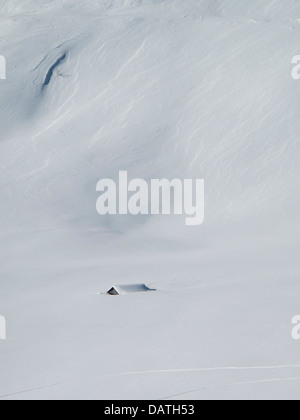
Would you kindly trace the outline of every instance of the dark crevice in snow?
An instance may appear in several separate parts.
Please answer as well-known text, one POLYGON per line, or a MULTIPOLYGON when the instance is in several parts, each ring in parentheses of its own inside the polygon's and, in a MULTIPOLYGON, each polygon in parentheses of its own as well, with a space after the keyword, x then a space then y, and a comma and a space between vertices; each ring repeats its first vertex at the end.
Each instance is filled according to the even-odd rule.
POLYGON ((52 79, 55 69, 66 59, 67 55, 67 53, 64 53, 63 55, 59 57, 56 61, 50 68, 48 71, 43 84, 42 85, 42 90, 44 90, 50 83, 52 79))

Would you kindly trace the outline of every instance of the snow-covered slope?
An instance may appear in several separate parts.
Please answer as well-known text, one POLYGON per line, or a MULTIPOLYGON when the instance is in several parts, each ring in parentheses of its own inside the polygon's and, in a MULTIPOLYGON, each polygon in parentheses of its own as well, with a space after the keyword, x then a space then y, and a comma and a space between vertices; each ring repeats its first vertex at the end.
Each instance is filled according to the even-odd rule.
POLYGON ((299 106, 300 84, 291 78, 291 58, 299 53, 300 3, 292 0, 104 0, 74 2, 70 0, 9 0, 0 5, 0 53, 7 59, 7 81, 0 80, 1 133, 0 144, 0 266, 0 314, 7 317, 8 341, 0 341, 0 395, 27 398, 161 398, 175 396, 191 398, 259 398, 296 397, 300 379, 285 379, 300 377, 299 344, 291 339, 291 318, 299 312, 299 221, 300 202, 298 192, 299 164, 299 106), (178 217, 100 217, 95 210, 97 181, 101 178, 117 178, 119 170, 127 170, 132 178, 204 178, 206 182, 206 221, 201 227, 187 229, 178 217), (96 294, 121 284, 145 283, 159 292, 113 298, 96 294))

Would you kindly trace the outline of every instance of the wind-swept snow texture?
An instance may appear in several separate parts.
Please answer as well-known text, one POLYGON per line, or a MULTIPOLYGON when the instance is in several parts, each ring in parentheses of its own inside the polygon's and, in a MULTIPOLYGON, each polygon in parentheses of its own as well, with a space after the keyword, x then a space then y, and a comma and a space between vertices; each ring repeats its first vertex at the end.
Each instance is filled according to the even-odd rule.
POLYGON ((300 54, 300 1, 290 0, 102 0, 76 2, 69 0, 2 0, 0 8, 0 52, 7 60, 7 80, 0 80, 0 239, 0 314, 6 318, 7 341, 0 341, 0 399, 133 399, 137 398, 238 399, 298 399, 300 383, 300 342, 292 340, 292 318, 300 313, 299 250, 299 129, 300 83, 291 78, 291 57, 300 54), (100 217, 96 211, 96 185, 100 178, 117 179, 120 170, 127 170, 131 178, 200 178, 206 181, 206 219, 201 227, 185 227, 179 217, 100 217), (145 284, 160 292, 131 294, 114 299, 98 293, 109 289, 114 284, 145 284))

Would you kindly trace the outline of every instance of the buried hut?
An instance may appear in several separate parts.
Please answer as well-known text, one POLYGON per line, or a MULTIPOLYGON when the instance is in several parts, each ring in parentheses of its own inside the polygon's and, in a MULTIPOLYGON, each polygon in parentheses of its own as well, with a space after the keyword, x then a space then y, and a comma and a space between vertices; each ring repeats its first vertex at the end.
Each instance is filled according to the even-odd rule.
POLYGON ((130 285, 123 285, 113 286, 107 293, 108 295, 115 296, 123 295, 133 293, 138 293, 145 292, 154 291, 154 289, 151 289, 144 284, 134 284, 130 285))

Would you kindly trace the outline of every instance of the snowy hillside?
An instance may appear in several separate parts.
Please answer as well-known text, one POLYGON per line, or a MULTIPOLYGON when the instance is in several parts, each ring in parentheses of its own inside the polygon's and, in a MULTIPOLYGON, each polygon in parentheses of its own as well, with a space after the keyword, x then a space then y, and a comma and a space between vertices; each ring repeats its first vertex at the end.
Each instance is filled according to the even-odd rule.
POLYGON ((78 2, 67 0, 3 0, 0 6, 0 53, 7 61, 7 79, 0 81, 0 312, 7 320, 7 341, 0 341, 0 398, 196 398, 299 398, 300 372, 299 343, 291 338, 292 316, 300 314, 299 293, 299 112, 300 82, 291 78, 292 57, 300 54, 300 2, 295 0, 85 0, 78 2), (206 219, 201 227, 186 227, 178 217, 156 216, 99 216, 96 211, 96 185, 100 178, 116 178, 123 169, 133 178, 204 178, 206 183, 206 219), (114 285, 137 283, 157 289, 155 293, 110 297, 100 294, 114 285))

